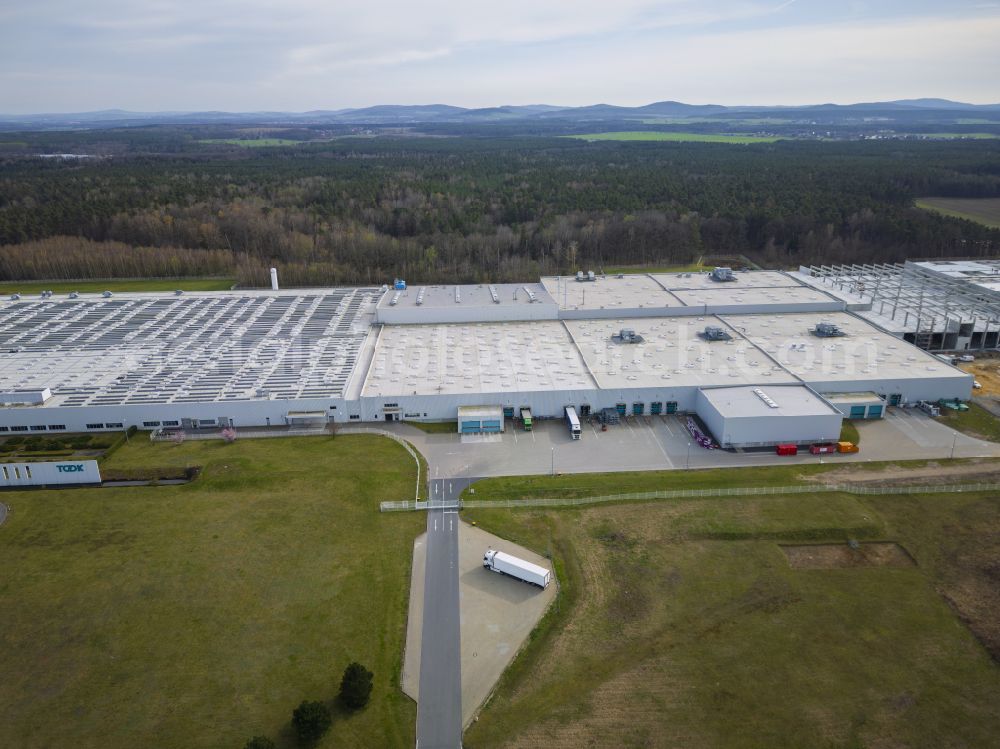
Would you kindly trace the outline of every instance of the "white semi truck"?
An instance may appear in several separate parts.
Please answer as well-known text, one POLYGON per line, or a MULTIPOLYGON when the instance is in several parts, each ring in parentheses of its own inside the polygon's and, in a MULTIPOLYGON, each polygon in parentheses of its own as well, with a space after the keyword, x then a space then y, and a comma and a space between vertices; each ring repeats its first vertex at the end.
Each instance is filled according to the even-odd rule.
POLYGON ((540 587, 544 589, 551 581, 552 575, 550 570, 497 550, 489 549, 484 553, 483 566, 492 571, 510 576, 540 587))

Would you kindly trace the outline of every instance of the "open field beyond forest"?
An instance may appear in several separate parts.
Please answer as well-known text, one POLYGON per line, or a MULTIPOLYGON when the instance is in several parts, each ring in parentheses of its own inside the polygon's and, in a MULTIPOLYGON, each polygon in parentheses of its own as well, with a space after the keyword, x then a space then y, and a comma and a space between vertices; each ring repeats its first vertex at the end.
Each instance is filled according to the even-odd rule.
POLYGON ((655 141, 678 142, 695 142, 741 144, 764 143, 771 143, 782 139, 776 136, 766 136, 735 134, 716 134, 654 131, 624 131, 620 132, 607 132, 565 136, 590 141, 655 141))
POLYGON ((300 145, 309 141, 275 138, 257 138, 249 139, 228 138, 224 139, 204 139, 197 142, 207 144, 226 144, 252 148, 300 145))
POLYGON ((950 198, 926 197, 915 200, 917 207, 933 211, 950 217, 970 220, 994 228, 1000 228, 1000 198, 950 198))
POLYGON ((175 278, 171 279, 115 279, 76 281, 57 280, 41 281, 0 281, 0 294, 39 294, 44 290, 50 290, 57 294, 68 293, 75 291, 81 293, 101 293, 106 290, 114 292, 171 291, 179 289, 187 291, 214 291, 230 289, 235 282, 229 278, 175 278))
MULTIPOLYGON (((980 747, 994 745, 1000 726, 1000 670, 987 649, 1000 658, 1000 538, 1000 497, 973 494, 860 498, 833 493, 789 497, 687 500, 552 510, 465 510, 465 518, 527 547, 552 554, 562 587, 558 606, 551 611, 466 736, 465 747, 762 747, 980 747), (872 565, 866 556, 855 566, 827 569, 793 569, 780 545, 825 542, 844 545, 849 538, 893 540, 915 560, 916 565, 872 565)), ((516 478, 486 481, 476 497, 493 495, 503 480, 507 496, 540 494, 534 477, 519 491, 516 478)), ((758 484, 757 470, 742 471, 742 484, 758 484)), ((620 492, 634 490, 630 475, 617 477, 620 492)), ((600 484, 599 477, 558 477, 569 486, 581 478, 600 484)), ((765 482, 790 478, 765 472, 765 482)))
POLYGON ((292 711, 303 699, 334 700, 345 665, 356 658, 376 674, 370 706, 353 715, 335 707, 334 725, 318 747, 412 747, 416 707, 399 689, 412 541, 423 530, 424 518, 419 514, 379 515, 377 501, 413 492, 415 463, 398 444, 370 435, 154 445, 136 438, 106 461, 106 468, 125 471, 143 467, 205 466, 201 478, 186 486, 11 492, 0 496, 12 511, 0 530, 0 611, 4 612, 0 635, 0 701, 4 706, 0 746, 27 749, 35 747, 241 747, 252 734, 270 735, 282 747, 294 747, 289 725, 292 711))

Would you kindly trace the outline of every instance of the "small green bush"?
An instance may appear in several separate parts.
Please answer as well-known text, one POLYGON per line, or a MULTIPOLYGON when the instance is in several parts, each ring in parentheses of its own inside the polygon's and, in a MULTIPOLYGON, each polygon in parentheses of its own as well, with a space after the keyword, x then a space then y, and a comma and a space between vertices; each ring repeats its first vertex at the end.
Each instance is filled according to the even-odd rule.
POLYGON ((360 709, 368 703, 373 687, 373 673, 357 662, 352 662, 346 668, 343 675, 340 688, 340 698, 346 706, 352 709, 360 709))
POLYGON ((293 712, 292 724, 300 741, 304 743, 313 743, 323 736, 329 728, 332 722, 332 716, 329 708, 321 701, 303 701, 293 712))

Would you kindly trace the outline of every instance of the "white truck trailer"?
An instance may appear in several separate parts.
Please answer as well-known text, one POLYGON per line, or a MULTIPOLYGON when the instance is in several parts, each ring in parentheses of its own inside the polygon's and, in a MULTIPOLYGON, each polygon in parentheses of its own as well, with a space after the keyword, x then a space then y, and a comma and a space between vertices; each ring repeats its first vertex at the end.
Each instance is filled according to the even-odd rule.
POLYGON ((552 579, 552 575, 550 570, 497 550, 489 549, 484 553, 483 566, 492 571, 510 576, 540 587, 544 589, 548 586, 552 579))

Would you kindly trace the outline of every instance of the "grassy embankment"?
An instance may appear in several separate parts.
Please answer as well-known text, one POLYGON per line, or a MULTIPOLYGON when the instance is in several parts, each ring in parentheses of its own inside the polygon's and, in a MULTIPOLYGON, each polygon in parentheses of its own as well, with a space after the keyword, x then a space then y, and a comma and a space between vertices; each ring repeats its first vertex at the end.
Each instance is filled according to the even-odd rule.
POLYGON ((116 279, 73 281, 59 280, 18 282, 14 281, 0 281, 0 294, 39 294, 44 290, 50 290, 58 294, 69 293, 75 291, 82 294, 101 293, 107 290, 114 292, 167 291, 181 289, 187 291, 213 291, 230 289, 235 281, 229 278, 176 278, 172 279, 116 279))
MULTIPOLYGON (((1000 522, 1000 500, 979 494, 861 498, 819 493, 787 497, 719 498, 553 510, 465 510, 465 519, 536 550, 551 552, 561 583, 560 599, 533 634, 532 640, 503 678, 495 696, 465 737, 467 747, 675 746, 696 747, 907 746, 989 746, 1000 727, 1000 672, 984 648, 948 607, 948 600, 1000 654, 1000 597, 991 587, 986 563, 1000 552, 994 530, 1000 522), (849 538, 881 538, 899 541, 916 559, 917 566, 813 570, 791 569, 778 542, 827 541, 841 545, 849 538)), ((789 483, 787 468, 675 474, 706 484, 726 473, 729 484, 789 483)), ((652 488, 639 474, 560 477, 565 483, 591 483, 569 491, 593 494, 598 486, 624 492, 652 488)), ((506 496, 538 495, 535 478, 490 480, 477 487, 476 498, 487 498, 501 485, 506 496)))
POLYGON ((415 475, 413 459, 395 442, 367 435, 254 441, 156 444, 134 439, 106 461, 106 468, 125 471, 148 466, 205 466, 202 478, 186 486, 17 492, 2 494, 12 513, 0 530, 0 606, 3 616, 0 698, 4 706, 0 745, 14 747, 239 747, 253 734, 271 735, 283 747, 293 747, 289 725, 292 710, 304 699, 334 699, 344 666, 356 658, 376 673, 371 705, 355 715, 337 711, 332 730, 319 746, 412 747, 415 706, 398 688, 405 624, 412 542, 425 522, 420 514, 379 515, 378 500, 411 496, 415 475))

